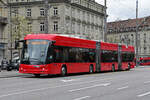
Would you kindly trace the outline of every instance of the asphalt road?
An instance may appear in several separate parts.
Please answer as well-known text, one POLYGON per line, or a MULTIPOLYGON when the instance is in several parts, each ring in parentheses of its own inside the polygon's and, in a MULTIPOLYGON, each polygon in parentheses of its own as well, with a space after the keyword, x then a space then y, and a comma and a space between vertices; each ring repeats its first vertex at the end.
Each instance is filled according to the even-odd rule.
POLYGON ((129 71, 111 72, 103 73, 85 74, 71 75, 66 77, 52 76, 43 76, 39 78, 35 78, 34 76, 30 75, 19 74, 15 71, 11 72, 4 72, 0 73, 0 100, 150 100, 150 66, 145 66, 147 67, 141 67, 133 69, 129 71), (6 75, 8 77, 3 77, 6 75), (12 75, 13 77, 10 76, 12 75))

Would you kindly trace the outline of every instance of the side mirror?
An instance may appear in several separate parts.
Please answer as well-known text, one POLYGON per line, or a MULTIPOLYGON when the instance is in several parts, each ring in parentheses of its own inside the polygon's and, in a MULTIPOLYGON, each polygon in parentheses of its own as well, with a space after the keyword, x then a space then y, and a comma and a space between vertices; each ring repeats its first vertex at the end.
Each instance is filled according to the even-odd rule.
POLYGON ((48 60, 52 61, 53 60, 53 56, 51 54, 48 59, 48 60))
POLYGON ((56 42, 57 41, 52 41, 52 42, 51 46, 55 46, 54 45, 56 42))
POLYGON ((47 59, 46 63, 49 64, 53 62, 53 56, 51 54, 47 59))
POLYGON ((57 41, 52 41, 52 44, 55 44, 56 42, 57 41))

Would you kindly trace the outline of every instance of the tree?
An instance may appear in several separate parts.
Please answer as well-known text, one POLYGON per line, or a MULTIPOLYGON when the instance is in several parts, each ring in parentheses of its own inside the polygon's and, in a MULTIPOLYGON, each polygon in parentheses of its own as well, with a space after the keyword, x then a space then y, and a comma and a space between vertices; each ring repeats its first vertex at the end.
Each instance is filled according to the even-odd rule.
POLYGON ((28 24, 29 22, 25 17, 21 16, 16 16, 10 20, 12 20, 13 29, 12 32, 13 30, 12 34, 13 32, 12 36, 13 40, 17 40, 21 39, 26 35, 31 33, 31 29, 30 31, 28 24))
POLYGON ((4 5, 8 5, 2 0, 0 0, 0 4, 1 3, 4 5))

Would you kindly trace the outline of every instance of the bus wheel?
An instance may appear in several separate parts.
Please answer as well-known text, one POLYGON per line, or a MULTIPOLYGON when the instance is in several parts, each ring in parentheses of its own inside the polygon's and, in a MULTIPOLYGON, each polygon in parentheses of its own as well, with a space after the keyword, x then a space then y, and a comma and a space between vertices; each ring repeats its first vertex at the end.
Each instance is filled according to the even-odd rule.
POLYGON ((40 74, 34 74, 35 77, 40 77, 40 74))
POLYGON ((89 71, 90 74, 94 72, 92 64, 91 66, 90 64, 89 71))
POLYGON ((63 66, 61 69, 61 76, 65 76, 67 74, 67 70, 66 67, 63 66))
POLYGON ((112 72, 116 71, 115 70, 115 66, 113 64, 112 66, 112 72))

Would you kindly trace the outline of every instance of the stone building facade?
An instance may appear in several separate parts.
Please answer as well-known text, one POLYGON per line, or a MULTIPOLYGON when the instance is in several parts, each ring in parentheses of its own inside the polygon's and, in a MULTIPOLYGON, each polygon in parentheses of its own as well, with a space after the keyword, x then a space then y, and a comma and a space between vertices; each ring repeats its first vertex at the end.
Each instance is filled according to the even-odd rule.
MULTIPOLYGON (((124 20, 112 22, 110 22, 107 24, 108 28, 107 33, 107 40, 108 42, 117 43, 122 43, 128 45, 132 45, 136 47, 136 19, 127 19, 129 20, 124 20)), ((142 18, 140 18, 138 20, 138 50, 139 56, 150 56, 150 43, 149 45, 150 41, 150 16, 142 18)))
POLYGON ((45 3, 45 0, 8 0, 8 2, 4 2, 10 6, 4 9, 8 10, 4 12, 7 13, 7 16, 11 24, 7 24, 4 31, 5 36, 7 34, 6 38, 7 42, 6 55, 3 55, 10 60, 11 56, 13 59, 15 54, 19 52, 14 49, 14 44, 16 40, 21 40, 26 34, 30 34, 34 33, 36 34, 41 33, 45 33, 46 24, 45 23, 46 15, 47 15, 48 22, 47 27, 48 25, 48 33, 66 34, 74 36, 82 37, 90 39, 98 40, 102 40, 103 31, 104 27, 104 18, 105 8, 103 5, 99 4, 94 0, 48 0, 47 6, 45 3), (47 14, 45 14, 45 9, 46 5, 48 8, 47 14))
MULTIPOLYGON (((48 0, 48 29, 49 29, 48 33, 68 34, 77 35, 89 38, 89 39, 102 40, 103 29, 104 25, 104 15, 105 7, 100 4, 99 4, 93 0, 48 0)), ((10 2, 12 6, 12 17, 16 16, 23 17, 26 19, 27 19, 27 29, 28 33, 45 33, 45 6, 44 1, 46 0, 10 0, 10 2)), ((15 31, 16 31, 18 26, 17 25, 13 25, 14 32, 15 31)))
POLYGON ((7 31, 3 31, 6 29, 8 23, 7 16, 7 10, 5 5, 4 7, 4 5, 1 1, 0 3, 0 62, 1 64, 1 60, 5 57, 7 56, 6 49, 7 51, 8 45, 8 36, 7 31))

